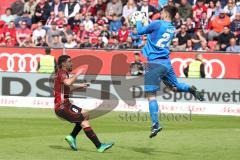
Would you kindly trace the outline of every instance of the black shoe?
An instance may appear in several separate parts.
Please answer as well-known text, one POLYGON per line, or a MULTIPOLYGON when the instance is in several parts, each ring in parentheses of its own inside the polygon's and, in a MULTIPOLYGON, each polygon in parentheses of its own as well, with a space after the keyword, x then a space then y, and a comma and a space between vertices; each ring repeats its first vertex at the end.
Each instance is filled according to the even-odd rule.
POLYGON ((205 100, 202 92, 198 91, 196 87, 195 86, 191 86, 190 89, 190 93, 196 98, 201 101, 204 101, 205 100))
POLYGON ((151 132, 151 133, 149 137, 150 138, 151 138, 155 137, 158 133, 159 132, 164 128, 161 127, 157 124, 156 124, 152 127, 151 132))

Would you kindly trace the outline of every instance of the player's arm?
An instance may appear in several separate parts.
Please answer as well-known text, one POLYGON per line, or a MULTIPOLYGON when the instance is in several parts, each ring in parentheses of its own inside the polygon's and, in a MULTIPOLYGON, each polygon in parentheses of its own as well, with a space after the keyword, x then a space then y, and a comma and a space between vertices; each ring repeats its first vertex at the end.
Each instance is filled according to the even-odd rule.
POLYGON ((156 21, 149 24, 150 25, 144 26, 143 25, 141 20, 138 20, 136 23, 137 33, 140 35, 148 34, 153 32, 157 27, 158 29, 157 22, 156 21))
POLYGON ((77 79, 78 75, 75 74, 73 77, 64 79, 63 81, 64 85, 69 86, 71 86, 77 79))
POLYGON ((86 88, 90 86, 90 83, 79 83, 77 84, 72 84, 70 87, 70 89, 71 91, 83 88, 86 88))
POLYGON ((85 69, 79 69, 75 75, 72 76, 74 77, 69 78, 65 78, 63 81, 64 85, 69 86, 70 86, 77 80, 78 76, 82 74, 83 72, 84 74, 85 69))

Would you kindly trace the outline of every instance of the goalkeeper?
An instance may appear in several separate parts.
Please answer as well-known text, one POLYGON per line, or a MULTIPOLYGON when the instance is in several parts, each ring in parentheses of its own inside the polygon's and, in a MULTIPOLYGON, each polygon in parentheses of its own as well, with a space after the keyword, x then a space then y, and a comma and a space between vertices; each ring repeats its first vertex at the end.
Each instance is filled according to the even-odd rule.
POLYGON ((175 32, 175 28, 172 22, 177 12, 177 8, 173 6, 165 6, 161 12, 161 20, 157 20, 144 27, 142 23, 143 18, 140 14, 136 14, 136 26, 138 34, 141 35, 147 34, 147 41, 146 45, 142 48, 142 53, 148 60, 145 73, 144 80, 144 89, 148 99, 149 103, 149 110, 152 123, 152 127, 150 137, 151 138, 157 135, 162 129, 158 119, 158 110, 159 112, 158 104, 156 98, 156 92, 160 90, 160 82, 161 80, 171 89, 176 92, 189 92, 200 101, 204 100, 202 93, 197 90, 195 86, 189 86, 188 84, 180 83, 178 82, 170 61, 169 54, 170 54, 169 47, 171 42, 174 37, 175 32))

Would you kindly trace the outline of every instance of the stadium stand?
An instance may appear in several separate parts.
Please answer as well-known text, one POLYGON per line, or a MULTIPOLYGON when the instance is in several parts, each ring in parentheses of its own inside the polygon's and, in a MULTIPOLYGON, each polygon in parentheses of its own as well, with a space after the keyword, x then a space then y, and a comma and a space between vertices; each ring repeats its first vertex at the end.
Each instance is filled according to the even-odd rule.
MULTIPOLYGON (((161 7, 156 0, 63 0, 10 0, 8 1, 1 1, 0 30, 0 46, 14 47, 12 46, 27 47, 80 48, 109 49, 127 49, 132 48, 136 49, 141 48, 145 43, 146 36, 138 36, 134 27, 130 26, 129 21, 131 14, 135 11, 145 11, 151 21, 158 19, 161 7), (54 46, 53 43, 59 43, 54 46)), ((177 29, 175 40, 170 48, 174 51, 225 51, 230 46, 235 48, 227 51, 235 52, 239 52, 240 20, 240 2, 232 0, 169 0, 167 5, 173 5, 178 6, 179 10, 174 23, 177 29), (236 43, 230 45, 230 39, 236 43), (226 36, 227 39, 221 38, 226 36)))

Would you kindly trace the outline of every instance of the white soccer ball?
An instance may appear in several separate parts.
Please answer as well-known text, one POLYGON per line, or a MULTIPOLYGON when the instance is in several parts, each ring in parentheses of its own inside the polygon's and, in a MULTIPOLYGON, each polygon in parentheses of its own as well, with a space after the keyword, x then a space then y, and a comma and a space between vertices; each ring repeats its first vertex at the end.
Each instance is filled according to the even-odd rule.
POLYGON ((148 24, 148 18, 146 14, 146 12, 136 11, 131 15, 130 20, 130 24, 131 26, 135 26, 136 25, 136 21, 139 20, 141 20, 143 25, 144 25, 144 26, 148 24))

